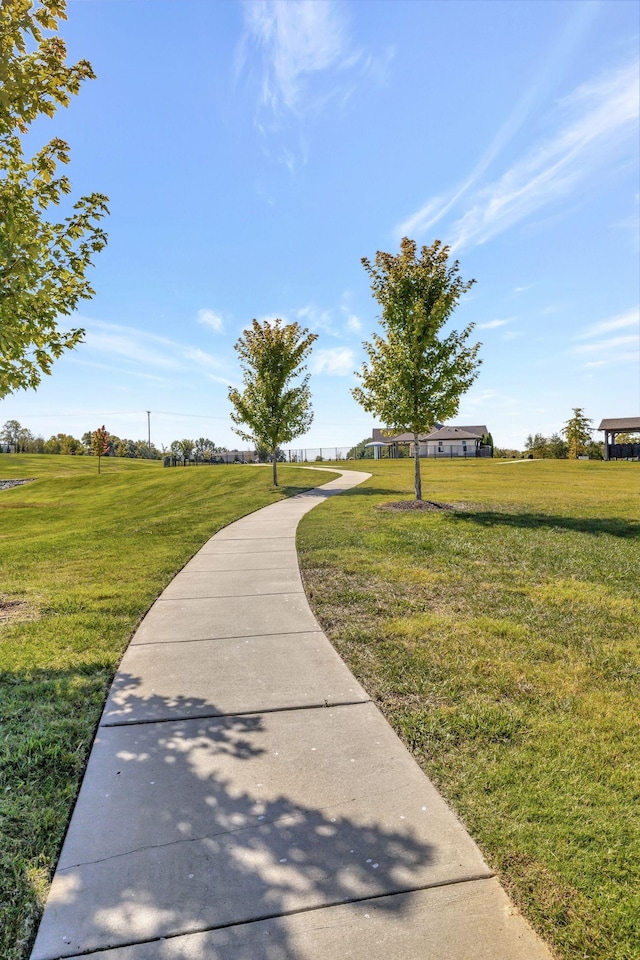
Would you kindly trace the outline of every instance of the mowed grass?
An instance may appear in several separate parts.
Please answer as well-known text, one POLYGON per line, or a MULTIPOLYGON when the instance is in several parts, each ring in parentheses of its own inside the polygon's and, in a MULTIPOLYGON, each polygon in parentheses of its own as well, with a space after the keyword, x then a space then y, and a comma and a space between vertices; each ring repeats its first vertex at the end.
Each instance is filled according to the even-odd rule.
POLYGON ((0 950, 1 960, 21 960, 27 956, 96 726, 112 676, 134 628, 158 594, 207 539, 226 524, 280 498, 320 484, 336 476, 283 465, 279 470, 280 489, 271 488, 270 470, 239 465, 165 469, 158 463, 104 459, 99 477, 95 458, 0 455, 0 479, 37 478, 36 482, 0 491, 0 950))
POLYGON ((358 463, 375 474, 366 484, 315 509, 299 525, 299 548, 306 587, 316 614, 338 650, 464 822, 520 908, 560 958, 626 960, 640 957, 640 469, 639 463, 448 461, 423 464, 423 497, 457 506, 456 512, 392 512, 379 508, 386 502, 412 498, 412 463, 405 461, 358 463))

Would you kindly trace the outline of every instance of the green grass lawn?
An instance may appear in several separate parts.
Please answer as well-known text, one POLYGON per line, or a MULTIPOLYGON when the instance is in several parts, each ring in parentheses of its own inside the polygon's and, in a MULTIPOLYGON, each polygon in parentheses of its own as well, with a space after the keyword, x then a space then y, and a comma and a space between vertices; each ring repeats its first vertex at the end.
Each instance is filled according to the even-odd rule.
POLYGON ((283 497, 318 485, 336 476, 283 465, 279 468, 280 489, 272 489, 270 471, 246 465, 163 469, 159 463, 103 458, 100 477, 95 458, 51 456, 1 455, 0 479, 37 478, 36 482, 0 491, 0 952, 1 960, 23 960, 28 952, 99 716, 114 672, 134 628, 158 594, 206 540, 227 523, 283 497))
POLYGON ((639 463, 444 461, 423 464, 423 497, 460 507, 452 512, 389 511, 379 508, 386 502, 412 498, 412 462, 370 461, 355 465, 375 473, 367 484, 318 507, 303 519, 299 529, 299 549, 307 591, 318 618, 338 650, 470 830, 515 901, 560 958, 626 960, 640 957, 640 467, 639 463))

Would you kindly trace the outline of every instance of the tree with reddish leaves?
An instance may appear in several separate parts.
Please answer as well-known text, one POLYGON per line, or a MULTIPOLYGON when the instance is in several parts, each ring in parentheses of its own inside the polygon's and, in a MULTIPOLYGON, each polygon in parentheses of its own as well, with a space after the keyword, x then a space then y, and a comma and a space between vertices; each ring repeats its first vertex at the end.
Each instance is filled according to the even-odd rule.
POLYGON ((104 425, 92 432, 91 439, 91 448, 92 452, 98 459, 98 474, 100 474, 100 467, 101 457, 105 455, 110 449, 110 436, 104 425))

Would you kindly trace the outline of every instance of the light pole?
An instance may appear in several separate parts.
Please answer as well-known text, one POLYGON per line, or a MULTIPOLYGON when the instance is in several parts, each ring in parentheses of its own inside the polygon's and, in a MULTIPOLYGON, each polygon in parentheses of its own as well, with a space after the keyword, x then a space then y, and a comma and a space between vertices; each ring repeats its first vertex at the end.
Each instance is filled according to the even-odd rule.
POLYGON ((150 460, 151 458, 151 448, 150 425, 150 412, 151 411, 147 410, 148 426, 148 456, 150 460))

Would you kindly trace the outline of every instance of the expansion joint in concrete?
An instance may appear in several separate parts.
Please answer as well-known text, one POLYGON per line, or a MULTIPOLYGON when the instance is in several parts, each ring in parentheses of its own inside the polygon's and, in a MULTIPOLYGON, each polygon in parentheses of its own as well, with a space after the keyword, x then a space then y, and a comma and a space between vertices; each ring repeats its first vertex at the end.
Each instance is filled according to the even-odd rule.
POLYGON ((281 629, 272 633, 267 633, 263 631, 255 634, 243 634, 239 636, 234 635, 221 637, 217 636, 211 636, 195 638, 190 638, 186 640, 175 639, 170 641, 164 640, 155 640, 136 642, 134 646, 138 647, 158 645, 161 646, 168 643, 193 643, 230 640, 235 640, 242 641, 254 639, 268 638, 272 636, 289 636, 294 637, 297 635, 315 633, 324 634, 319 626, 314 629, 297 630, 293 631, 284 631, 281 629))
MULTIPOLYGON (((275 596, 290 595, 293 593, 300 594, 305 592, 301 589, 295 591, 290 589, 273 592, 240 594, 232 594, 234 600, 262 598, 275 596)), ((221 599, 219 600, 229 599, 229 597, 220 597, 186 596, 178 597, 162 597, 158 598, 157 603, 170 603, 178 601, 208 601, 212 599, 221 599)))
POLYGON ((152 718, 143 720, 119 721, 110 721, 99 724, 101 728, 146 726, 155 724, 185 722, 189 720, 219 720, 237 717, 260 716, 267 714, 273 714, 300 711, 322 710, 348 706, 358 707, 372 702, 370 698, 357 700, 337 700, 330 703, 326 699, 323 703, 294 705, 260 709, 261 710, 235 711, 227 713, 219 712, 208 714, 204 713, 186 717, 180 717, 152 718))
MULTIPOLYGON (((316 912, 328 908, 398 897, 417 892, 446 887, 454 887, 465 883, 490 880, 496 876, 491 870, 417 886, 410 886, 393 892, 329 901, 309 907, 286 911, 262 914, 245 920, 205 926, 176 932, 159 937, 118 943, 119 949, 177 939, 185 936, 241 927, 260 922, 316 912)), ((71 954, 62 953, 48 959, 51 960, 73 960, 78 957, 99 956, 113 949, 113 945, 71 954)))

